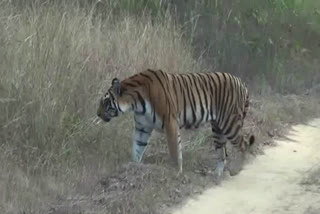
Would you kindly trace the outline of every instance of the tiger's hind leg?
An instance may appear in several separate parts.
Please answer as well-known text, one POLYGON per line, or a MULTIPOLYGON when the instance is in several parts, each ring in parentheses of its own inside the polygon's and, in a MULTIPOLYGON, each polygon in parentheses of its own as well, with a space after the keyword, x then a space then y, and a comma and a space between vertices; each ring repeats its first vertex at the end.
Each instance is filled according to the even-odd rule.
POLYGON ((216 168, 214 173, 217 178, 217 181, 220 182, 222 178, 222 176, 226 163, 226 156, 227 158, 226 148, 227 138, 223 135, 222 131, 218 126, 216 122, 212 121, 211 123, 215 149, 216 150, 218 159, 216 168))
POLYGON ((168 145, 169 152, 170 156, 174 162, 178 167, 178 175, 182 174, 183 170, 183 162, 182 153, 181 138, 178 126, 175 119, 173 118, 171 118, 170 123, 169 121, 166 125, 165 129, 167 137, 168 145))
POLYGON ((246 137, 239 133, 236 139, 230 141, 237 153, 236 157, 232 157, 235 158, 234 161, 228 161, 229 166, 228 168, 231 176, 237 175, 242 169, 244 161, 248 152, 250 151, 250 147, 254 144, 255 140, 255 139, 254 135, 250 135, 248 138, 246 135, 246 137))
POLYGON ((224 171, 226 163, 226 159, 227 155, 226 150, 226 142, 220 140, 216 140, 214 141, 215 147, 215 151, 216 149, 218 159, 217 162, 216 168, 214 174, 216 175, 218 182, 220 182, 222 178, 222 175, 224 171))
POLYGON ((135 124, 135 130, 132 139, 132 150, 133 160, 140 163, 141 162, 147 145, 150 137, 152 133, 153 129, 152 128, 144 127, 138 123, 135 124))

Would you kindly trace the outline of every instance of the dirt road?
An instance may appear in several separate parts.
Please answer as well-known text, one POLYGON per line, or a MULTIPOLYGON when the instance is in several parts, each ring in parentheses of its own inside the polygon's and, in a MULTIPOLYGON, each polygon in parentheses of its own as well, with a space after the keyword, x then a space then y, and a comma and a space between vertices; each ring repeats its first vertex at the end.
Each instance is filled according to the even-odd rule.
MULTIPOLYGON (((316 167, 320 168, 320 118, 311 122, 307 125, 300 125, 294 126, 288 137, 292 140, 277 141, 277 146, 265 150, 265 155, 260 155, 244 168, 241 173, 222 182, 220 186, 207 190, 204 194, 188 201, 184 206, 173 211, 173 214, 258 214, 269 214, 273 213, 280 214, 316 214, 320 213, 320 185, 306 185, 302 183, 311 173, 316 167)), ((320 173, 315 175, 319 177, 320 173)))

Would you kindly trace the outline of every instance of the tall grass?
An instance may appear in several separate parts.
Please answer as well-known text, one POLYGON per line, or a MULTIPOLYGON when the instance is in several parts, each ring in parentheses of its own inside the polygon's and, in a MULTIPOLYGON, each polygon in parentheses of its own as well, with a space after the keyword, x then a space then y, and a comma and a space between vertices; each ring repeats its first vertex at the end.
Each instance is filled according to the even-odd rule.
POLYGON ((181 23, 185 23, 185 28, 192 39, 198 54, 202 55, 209 64, 214 64, 218 70, 227 71, 238 75, 253 83, 255 90, 263 91, 262 82, 274 91, 284 93, 299 93, 309 87, 319 84, 320 80, 319 61, 320 48, 319 44, 320 32, 320 18, 319 14, 320 6, 316 1, 309 0, 301 1, 284 0, 278 1, 264 1, 246 0, 242 1, 222 0, 213 1, 209 0, 184 2, 185 1, 173 1, 177 11, 177 15, 181 23))
POLYGON ((101 172, 109 173, 125 161, 131 160, 130 129, 130 120, 123 117, 114 121, 112 125, 99 124, 95 122, 98 99, 110 85, 110 80, 115 76, 122 78, 147 68, 159 68, 173 72, 180 72, 200 70, 201 63, 193 59, 191 46, 182 40, 182 34, 173 23, 169 15, 161 22, 153 23, 149 15, 143 15, 139 18, 126 15, 116 19, 110 16, 103 20, 94 16, 92 11, 74 5, 68 6, 48 2, 44 4, 20 7, 2 1, 0 9, 0 81, 0 155, 2 163, 0 168, 4 183, 0 185, 0 210, 9 211, 14 208, 26 212, 32 212, 36 205, 44 204, 47 197, 57 189, 59 195, 75 189, 77 180, 82 180, 91 175, 94 176, 101 172), (58 180, 63 181, 64 187, 58 188, 58 180), (16 191, 22 194, 11 194, 16 191))
MULTIPOLYGON (((234 1, 230 0, 203 0, 199 1, 169 0, 140 0, 136 1, 128 0, 115 1, 105 0, 96 4, 96 13, 105 15, 106 8, 113 7, 114 15, 129 14, 139 17, 141 13, 150 13, 153 20, 164 20, 168 10, 173 17, 173 21, 179 23, 184 32, 183 37, 191 42, 196 51, 195 56, 206 59, 207 65, 222 71, 227 71, 238 75, 252 82, 253 89, 257 91, 264 91, 265 84, 274 91, 282 93, 300 93, 307 88, 312 87, 320 82, 319 62, 320 48, 319 44, 320 30, 320 6, 317 1, 309 0, 273 0, 260 2, 253 0, 234 1)), ((79 0, 76 2, 87 2, 96 3, 96 1, 79 0)))
MULTIPOLYGON (((121 17, 124 13, 138 18, 143 14, 148 14, 152 21, 166 20, 169 11, 173 21, 179 24, 182 29, 184 39, 192 41, 192 45, 195 49, 195 57, 205 58, 207 66, 223 71, 231 72, 253 83, 251 88, 262 93, 266 86, 276 92, 285 93, 300 93, 306 89, 317 85, 320 81, 319 61, 320 49, 319 43, 320 31, 320 6, 317 1, 309 0, 275 0, 259 2, 254 0, 235 1, 229 0, 203 0, 199 1, 169 0, 140 0, 136 1, 128 0, 111 1, 107 0, 96 1, 92 0, 79 0, 71 2, 57 1, 61 5, 70 5, 83 8, 92 12, 94 16, 98 16, 108 20, 108 16, 121 17)), ((14 0, 16 5, 25 5, 25 0, 14 0)), ((44 0, 35 1, 39 5, 51 2, 44 0)))

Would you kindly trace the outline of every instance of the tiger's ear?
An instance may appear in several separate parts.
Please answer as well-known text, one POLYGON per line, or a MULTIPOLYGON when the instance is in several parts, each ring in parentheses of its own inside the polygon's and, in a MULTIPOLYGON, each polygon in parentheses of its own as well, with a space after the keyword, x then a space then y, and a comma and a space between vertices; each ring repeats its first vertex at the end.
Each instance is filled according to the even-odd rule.
POLYGON ((112 85, 113 91, 118 97, 120 94, 120 83, 119 79, 115 78, 112 80, 112 85))

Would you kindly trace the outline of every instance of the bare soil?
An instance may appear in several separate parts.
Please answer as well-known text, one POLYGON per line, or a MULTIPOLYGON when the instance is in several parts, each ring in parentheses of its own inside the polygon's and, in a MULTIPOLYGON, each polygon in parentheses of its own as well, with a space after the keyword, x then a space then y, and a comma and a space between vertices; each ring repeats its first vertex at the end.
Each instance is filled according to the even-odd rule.
POLYGON ((244 213, 249 214, 253 213, 266 214, 272 213, 287 214, 320 213, 320 185, 319 181, 320 129, 320 118, 306 125, 298 125, 293 127, 286 140, 278 141, 276 147, 266 149, 265 154, 258 157, 250 164, 246 165, 239 175, 226 180, 218 187, 214 187, 206 191, 200 196, 187 202, 183 208, 176 209, 172 214, 178 214, 199 213, 203 214, 210 213, 224 214, 231 213, 244 213))

